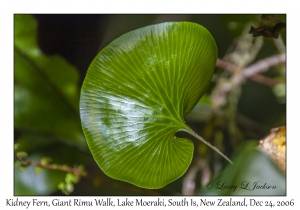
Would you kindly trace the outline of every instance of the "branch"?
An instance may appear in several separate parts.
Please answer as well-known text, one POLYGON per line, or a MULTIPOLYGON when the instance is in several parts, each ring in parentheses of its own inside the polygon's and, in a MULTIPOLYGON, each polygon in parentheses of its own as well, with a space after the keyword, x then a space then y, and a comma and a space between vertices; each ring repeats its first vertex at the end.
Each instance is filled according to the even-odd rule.
POLYGON ((256 74, 252 76, 248 79, 252 79, 251 80, 256 82, 259 83, 272 87, 279 83, 279 82, 274 79, 264 76, 260 74, 256 74))
POLYGON ((261 73, 266 71, 271 67, 276 66, 278 65, 286 62, 286 55, 285 53, 281 53, 283 54, 275 55, 271 56, 264 59, 260 60, 246 68, 243 72, 244 77, 248 78, 258 73, 261 73))
POLYGON ((274 55, 260 60, 253 64, 243 69, 240 67, 222 60, 220 59, 217 60, 216 66, 231 72, 234 74, 231 77, 228 82, 221 83, 217 86, 212 94, 212 98, 214 102, 214 111, 218 111, 221 106, 225 104, 228 93, 239 86, 248 78, 257 81, 262 81, 266 82, 267 81, 269 85, 273 84, 277 81, 271 81, 267 79, 263 76, 257 76, 258 73, 261 73, 266 71, 270 68, 286 62, 286 55, 287 54, 283 53, 278 55, 274 55))
POLYGON ((66 172, 72 173, 77 176, 79 177, 83 177, 87 176, 87 174, 86 172, 81 170, 77 167, 70 167, 66 165, 50 164, 49 163, 45 164, 42 163, 37 161, 33 160, 24 159, 23 157, 17 155, 17 158, 22 162, 27 165, 28 164, 37 166, 43 168, 54 170, 58 170, 66 172))
POLYGON ((216 63, 216 67, 223 69, 232 73, 236 72, 240 72, 241 70, 242 69, 238 66, 234 64, 232 64, 226 61, 219 58, 218 58, 216 63))
POLYGON ((159 195, 173 195, 173 193, 168 191, 167 189, 155 190, 151 190, 140 188, 137 187, 127 183, 114 180, 113 180, 106 176, 94 176, 84 171, 77 167, 71 167, 66 165, 50 164, 49 163, 45 164, 44 163, 33 160, 29 160, 20 155, 16 155, 17 158, 25 165, 32 165, 52 170, 58 170, 66 172, 71 173, 79 177, 84 177, 89 180, 93 182, 95 186, 96 185, 100 184, 104 186, 121 189, 128 190, 130 190, 137 193, 142 193, 146 195, 156 196, 159 195))
POLYGON ((240 80, 237 85, 239 85, 247 78, 248 78, 254 81, 265 84, 269 86, 273 86, 277 84, 277 81, 259 74, 264 72, 268 70, 270 67, 280 65, 278 64, 285 63, 286 61, 286 54, 284 53, 282 54, 276 55, 260 60, 246 68, 244 68, 244 70, 240 67, 236 65, 230 63, 221 59, 217 59, 217 61, 216 66, 227 71, 232 72, 230 73, 242 74, 243 77, 240 77, 242 75, 239 75, 241 82, 240 80))
POLYGON ((203 186, 207 184, 207 182, 211 179, 211 175, 210 170, 206 161, 202 159, 197 159, 195 163, 191 165, 184 178, 183 177, 182 195, 195 195, 196 183, 197 172, 202 171, 201 181, 201 185, 203 186))

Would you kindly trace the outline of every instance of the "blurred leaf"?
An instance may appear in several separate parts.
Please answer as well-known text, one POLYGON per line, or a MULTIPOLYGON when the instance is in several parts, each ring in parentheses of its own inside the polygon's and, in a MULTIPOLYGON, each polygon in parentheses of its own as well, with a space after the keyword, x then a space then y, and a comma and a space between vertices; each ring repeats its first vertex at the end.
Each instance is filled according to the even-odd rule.
POLYGON ((199 101, 191 111, 191 112, 186 115, 185 118, 187 121, 200 122, 205 122, 205 123, 209 120, 211 111, 212 111, 212 104, 210 96, 208 94, 204 94, 199 101))
POLYGON ((77 183, 79 180, 77 176, 72 173, 67 173, 66 175, 65 182, 68 183, 77 183))
POLYGON ((52 165, 56 164, 79 165, 83 164, 83 165, 92 160, 92 156, 88 153, 83 151, 78 150, 76 147, 64 146, 66 145, 54 141, 50 139, 39 135, 35 136, 30 134, 25 134, 15 140, 20 143, 19 149, 24 151, 28 151, 28 155, 29 154, 37 155, 42 158, 36 161, 46 164, 50 162, 52 165))
POLYGON ((28 156, 26 152, 20 151, 19 153, 18 151, 16 155, 21 158, 24 158, 28 156))
MULTIPOLYGON (((33 157, 39 157, 37 161, 41 160, 43 164, 49 163, 49 159, 45 159, 45 155, 52 157, 57 160, 55 153, 63 151, 67 152, 70 145, 82 150, 87 150, 85 139, 83 135, 80 123, 78 109, 79 93, 78 82, 79 76, 77 70, 58 55, 50 56, 45 55, 39 48, 37 42, 37 23, 31 15, 14 15, 14 122, 15 130, 19 132, 15 140, 19 146, 16 151, 26 151, 33 155, 33 157), (61 146, 57 148, 59 142, 67 147, 61 146), (52 152, 55 149, 54 155, 52 152), (56 148, 50 148, 56 146, 56 148)), ((46 195, 52 193, 57 190, 57 184, 63 180, 66 173, 56 170, 45 169, 41 171, 39 167, 29 166, 27 170, 21 173, 15 169, 14 179, 15 195, 46 195)), ((69 153, 59 153, 59 162, 68 162, 70 158, 66 155, 62 158, 62 154, 67 154, 69 153)), ((81 156, 76 157, 72 157, 72 163, 81 158, 81 156)), ((83 164, 84 160, 78 162, 83 164)), ((76 155, 75 151, 71 152, 76 155)))
POLYGON ((22 172, 25 171, 28 167, 30 165, 23 165, 21 164, 18 169, 20 171, 18 172, 22 172))
POLYGON ((110 177, 128 182, 143 188, 160 188, 179 178, 187 169, 193 156, 194 147, 192 141, 188 139, 175 137, 175 132, 184 131, 196 136, 195 132, 190 129, 184 122, 183 117, 190 112, 205 92, 211 81, 217 57, 217 48, 214 40, 210 33, 202 26, 194 23, 184 22, 170 22, 144 27, 127 33, 112 42, 99 53, 89 67, 81 92, 80 106, 82 125, 90 150, 101 169, 110 177))
POLYGON ((38 173, 42 172, 43 168, 38 166, 36 166, 34 170, 36 174, 40 174, 38 173))
POLYGON ((273 162, 270 158, 256 149, 257 144, 256 140, 252 142, 249 142, 241 148, 236 148, 238 152, 233 159, 234 165, 230 165, 223 170, 221 174, 212 180, 201 190, 196 194, 199 195, 256 195, 254 196, 263 195, 286 195, 286 182, 285 177, 283 174, 273 162), (257 189, 253 187, 257 184, 256 186, 265 186, 265 189, 257 189), (274 185, 276 189, 271 189, 274 185), (268 186, 271 186, 271 188, 267 189, 268 186))
POLYGON ((64 182, 60 182, 58 185, 58 190, 59 188, 62 192, 63 193, 66 195, 67 195, 71 194, 66 190, 66 183, 64 182))
POLYGON ((60 182, 58 185, 58 189, 63 190, 65 189, 65 182, 60 182))
POLYGON ((42 165, 46 165, 50 163, 51 162, 51 158, 47 157, 43 157, 43 159, 42 157, 40 162, 42 165))
POLYGON ((15 142, 18 142, 18 149, 17 147, 16 151, 25 151, 29 153, 36 151, 44 147, 50 146, 53 142, 53 140, 44 136, 40 135, 35 135, 26 133, 22 133, 19 137, 15 139, 15 142))
POLYGON ((20 145, 19 143, 15 143, 14 146, 14 150, 18 150, 18 149, 20 145))
POLYGON ((20 165, 20 161, 18 160, 16 160, 14 164, 15 167, 20 165))
POLYGON ((58 185, 58 190, 59 188, 62 192, 63 193, 67 195, 68 195, 74 191, 74 185, 70 182, 60 182, 58 185))
POLYGON ((84 165, 80 165, 79 164, 78 169, 81 173, 82 174, 86 176, 88 174, 86 170, 85 169, 84 165))
POLYGON ((28 88, 32 89, 37 88, 42 89, 42 91, 47 91, 46 88, 51 88, 53 92, 61 96, 61 98, 70 104, 74 109, 78 110, 78 101, 79 97, 78 92, 78 74, 76 69, 59 56, 46 56, 39 48, 37 42, 37 23, 31 15, 14 15, 14 41, 15 53, 22 58, 15 62, 18 66, 20 61, 31 69, 24 68, 28 71, 26 71, 21 68, 15 68, 15 78, 17 79, 28 88))
POLYGON ((256 28, 252 26, 249 32, 249 34, 253 34, 253 37, 262 36, 269 38, 275 38, 277 39, 281 30, 282 29, 286 27, 286 24, 281 21, 274 15, 263 15, 262 14, 261 19, 259 22, 259 26, 256 28))
POLYGON ((273 88, 273 92, 277 98, 278 102, 283 104, 286 103, 286 84, 280 83, 276 84, 273 88))
POLYGON ((43 133, 49 137, 59 139, 66 142, 71 143, 81 148, 85 148, 86 144, 81 129, 78 110, 79 93, 78 86, 78 73, 76 69, 59 56, 45 56, 38 47, 36 38, 37 34, 36 28, 37 24, 33 17, 29 15, 14 15, 14 78, 15 82, 14 93, 14 122, 15 128, 28 132, 39 133, 43 133))
POLYGON ((68 183, 68 181, 65 186, 65 189, 68 193, 69 194, 73 192, 74 190, 74 185, 72 183, 68 183))
POLYGON ((286 126, 282 126, 280 127, 271 129, 271 132, 264 138, 259 141, 258 149, 263 152, 271 158, 285 174, 286 170, 286 126))

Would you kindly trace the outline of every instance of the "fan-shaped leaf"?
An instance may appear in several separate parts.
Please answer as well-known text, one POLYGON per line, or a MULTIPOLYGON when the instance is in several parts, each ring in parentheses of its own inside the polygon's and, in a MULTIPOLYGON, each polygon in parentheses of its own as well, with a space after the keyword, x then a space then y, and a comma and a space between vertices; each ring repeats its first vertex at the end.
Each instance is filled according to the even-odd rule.
POLYGON ((123 35, 112 42, 99 53, 90 65, 81 91, 80 110, 82 125, 89 147, 96 161, 102 170, 109 176, 116 179, 125 181, 144 188, 160 188, 180 177, 187 169, 192 159, 194 147, 192 141, 182 138, 176 138, 175 133, 180 130, 186 131, 199 138, 184 122, 184 116, 188 114, 204 93, 210 82, 213 74, 217 56, 217 49, 214 39, 206 29, 198 24, 186 22, 171 22, 148 26, 135 30, 123 35))

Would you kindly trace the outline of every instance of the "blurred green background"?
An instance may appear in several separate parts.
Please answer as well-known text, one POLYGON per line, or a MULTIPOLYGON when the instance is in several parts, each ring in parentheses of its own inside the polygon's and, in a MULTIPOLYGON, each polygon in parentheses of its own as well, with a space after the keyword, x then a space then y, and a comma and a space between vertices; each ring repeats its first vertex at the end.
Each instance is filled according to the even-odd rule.
MULTIPOLYGON (((268 157, 254 149, 260 139, 266 136, 271 128, 286 125, 286 104, 285 95, 286 69, 284 64, 273 67, 261 75, 270 82, 258 82, 248 79, 241 85, 229 91, 225 101, 221 107, 216 106, 216 92, 221 85, 230 82, 232 73, 220 68, 216 69, 210 88, 186 119, 191 128, 225 153, 235 164, 230 166, 215 152, 190 136, 195 145, 194 158, 189 170, 180 178, 162 189, 152 190, 142 189, 123 182, 114 180, 106 176, 95 163, 85 141, 80 122, 78 106, 81 86, 89 65, 99 51, 118 36, 135 29, 152 24, 169 21, 189 21, 199 23, 208 29, 216 40, 219 58, 239 66, 245 67, 261 59, 277 54, 285 52, 286 36, 285 29, 281 30, 279 40, 260 37, 254 38, 248 33, 251 25, 257 27, 261 14, 234 15, 197 15, 193 14, 169 15, 152 14, 142 15, 86 15, 65 15, 59 14, 19 15, 15 14, 14 19, 14 128, 15 153, 14 195, 187 195, 286 195, 285 176, 268 157), (216 188, 219 181, 228 185, 240 185, 243 181, 264 183, 276 185, 276 189, 262 190, 224 190, 216 188), (79 168, 82 173, 87 175, 77 177, 65 171, 38 167, 34 163, 46 163, 51 166, 66 166, 70 169, 79 168), (21 161, 16 157, 25 151, 24 159, 32 162, 21 161), (208 183, 215 183, 213 190, 208 188, 208 183)), ((281 22, 286 22, 286 14, 276 15, 281 22)), ((178 136, 188 135, 179 132, 178 136)))

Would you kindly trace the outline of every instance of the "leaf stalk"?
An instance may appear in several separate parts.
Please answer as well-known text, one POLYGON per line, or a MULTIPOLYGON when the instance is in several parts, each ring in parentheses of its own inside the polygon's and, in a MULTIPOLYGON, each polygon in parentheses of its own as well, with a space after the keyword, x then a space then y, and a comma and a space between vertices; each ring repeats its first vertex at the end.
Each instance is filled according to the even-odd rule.
POLYGON ((182 128, 178 131, 183 131, 188 133, 197 138, 197 139, 201 141, 205 144, 211 148, 219 154, 229 162, 232 164, 234 163, 227 157, 227 156, 222 153, 219 149, 212 145, 208 142, 202 137, 192 130, 192 129, 188 127, 186 128, 182 128))

